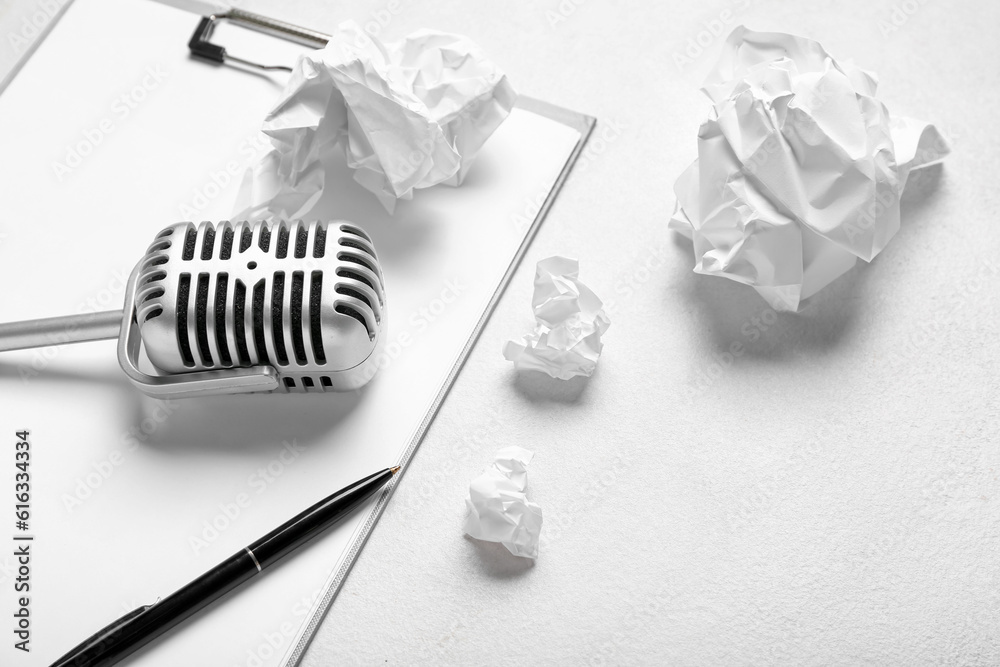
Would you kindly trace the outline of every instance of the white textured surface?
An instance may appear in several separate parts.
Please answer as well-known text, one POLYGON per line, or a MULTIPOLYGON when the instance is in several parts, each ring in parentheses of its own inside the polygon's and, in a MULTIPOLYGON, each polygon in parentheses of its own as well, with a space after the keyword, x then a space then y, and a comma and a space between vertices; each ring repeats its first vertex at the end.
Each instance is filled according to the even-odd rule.
MULTIPOLYGON (((390 39, 422 26, 468 34, 504 67, 519 90, 599 117, 594 152, 607 131, 604 150, 573 174, 307 654, 305 664, 671 664, 999 664, 1000 660, 1000 385, 1000 261, 1000 240, 996 114, 1000 68, 994 44, 1000 9, 995 3, 928 1, 886 38, 878 28, 897 2, 585 2, 553 29, 546 17, 557 1, 522 4, 457 1, 408 3, 385 31, 390 39), (708 105, 698 90, 708 57, 679 71, 672 59, 706 22, 728 9, 753 28, 786 30, 819 40, 831 53, 877 72, 890 110, 938 122, 955 147, 944 168, 920 176, 903 203, 903 229, 872 265, 859 266, 819 295, 810 311, 775 318, 751 289, 692 273, 691 249, 666 231, 674 179, 695 155, 695 133, 708 105), (614 323, 595 377, 566 382, 516 375, 500 355, 501 341, 531 326, 530 296, 535 261, 553 254, 578 257, 614 323), (540 556, 535 564, 462 536, 464 491, 497 449, 513 444, 533 449, 532 497, 546 513, 540 556), (736 342, 743 352, 713 381, 715 359, 736 342)), ((331 4, 330 14, 365 21, 386 3, 331 4)), ((290 19, 318 22, 303 6, 290 19)))
MULTIPOLYGON (((444 0, 402 3, 382 35, 392 39, 424 26, 467 34, 506 70, 518 89, 601 119, 585 165, 573 174, 312 645, 304 664, 687 664, 999 664, 1000 660, 1000 385, 1000 261, 1000 239, 996 115, 1000 66, 994 45, 1000 6, 990 2, 871 0, 787 3, 774 0, 689 3, 562 1, 574 12, 553 28, 545 13, 559 8, 557 0, 522 4, 444 0), (752 27, 799 33, 820 41, 834 56, 876 71, 890 111, 935 121, 954 144, 945 167, 920 176, 903 202, 903 229, 871 266, 860 266, 822 292, 805 314, 774 316, 749 288, 693 273, 690 247, 666 232, 674 179, 695 155, 695 133, 708 105, 697 90, 710 61, 704 55, 680 72, 672 59, 703 26, 727 11, 752 27), (578 257, 614 322, 595 377, 566 382, 516 375, 500 355, 501 341, 530 327, 534 262, 553 253, 578 257), (513 444, 533 449, 531 496, 546 512, 540 556, 535 564, 461 535, 465 491, 496 450, 513 444), (878 25, 904 5, 918 8, 898 30, 884 37, 878 25), (724 370, 724 353, 736 342, 743 347, 724 370)), ((274 1, 243 4, 316 28, 347 17, 366 22, 394 3, 354 1, 281 7, 274 1)))

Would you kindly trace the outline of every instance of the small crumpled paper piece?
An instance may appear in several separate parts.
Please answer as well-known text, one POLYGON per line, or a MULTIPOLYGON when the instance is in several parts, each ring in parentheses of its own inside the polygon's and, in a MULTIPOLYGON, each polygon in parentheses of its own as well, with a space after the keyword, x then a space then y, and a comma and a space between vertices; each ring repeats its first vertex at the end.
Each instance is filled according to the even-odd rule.
POLYGON ((492 467, 471 482, 466 503, 469 513, 464 525, 464 532, 476 539, 501 543, 515 556, 537 559, 539 538, 542 522, 542 510, 538 505, 527 500, 525 493, 527 486, 527 466, 533 456, 532 452, 516 446, 497 451, 492 467))
POLYGON ((534 332, 523 337, 520 341, 510 340, 504 345, 503 356, 514 364, 518 370, 538 370, 558 379, 566 380, 576 376, 592 376, 603 347, 601 337, 609 328, 611 322, 604 312, 599 298, 579 280, 579 261, 554 255, 537 263, 532 304, 537 323, 534 332))
POLYGON ((702 90, 713 103, 713 111, 698 131, 699 158, 676 180, 677 204, 669 226, 692 239, 697 273, 722 276, 754 287, 775 310, 797 311, 801 302, 853 267, 857 259, 871 261, 899 229, 900 198, 911 170, 939 163, 950 150, 940 133, 928 123, 891 115, 876 97, 877 76, 848 63, 837 62, 815 41, 787 34, 755 32, 739 26, 729 35, 721 57, 702 90))
POLYGON ((482 145, 508 115, 517 97, 503 72, 483 55, 479 47, 465 37, 427 30, 417 31, 399 42, 383 44, 366 33, 355 21, 342 22, 324 48, 300 56, 283 92, 262 126, 274 148, 246 173, 238 200, 239 217, 254 219, 272 216, 293 219, 303 216, 319 198, 327 182, 323 160, 337 148, 343 153, 356 181, 375 194, 390 213, 397 199, 412 199, 413 190, 438 184, 461 185, 482 145))

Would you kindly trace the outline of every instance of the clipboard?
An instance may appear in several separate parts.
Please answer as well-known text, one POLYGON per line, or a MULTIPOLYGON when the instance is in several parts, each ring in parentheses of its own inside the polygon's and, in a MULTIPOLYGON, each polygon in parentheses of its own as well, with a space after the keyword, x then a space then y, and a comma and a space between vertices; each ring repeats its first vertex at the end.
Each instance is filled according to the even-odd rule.
MULTIPOLYGON (((382 261, 391 308, 383 368, 367 388, 342 395, 252 395, 169 402, 138 395, 118 368, 112 341, 12 353, 0 357, 0 429, 31 430, 33 483, 31 534, 35 537, 32 653, 24 654, 4 645, 0 662, 13 665, 44 665, 123 612, 169 593, 329 492, 388 464, 405 464, 411 458, 586 142, 595 119, 523 96, 510 116, 487 143, 463 186, 423 189, 389 215, 343 166, 313 212, 318 217, 352 220, 371 234, 382 261)), ((228 219, 243 170, 269 147, 257 132, 286 75, 215 66, 190 58, 184 44, 198 22, 197 16, 146 0, 75 0, 0 95, 0 175, 6 214, 0 221, 0 267, 17 286, 4 299, 3 318, 13 320, 116 308, 121 304, 124 279, 158 230, 180 219, 228 219)), ((146 665, 211 664, 296 665, 390 498, 392 485, 367 507, 295 555, 125 662, 146 665)), ((270 63, 303 48, 269 39, 249 50, 270 63)), ((253 35, 221 34, 235 54, 253 35)), ((10 571, 11 557, 0 558, 0 578, 10 571)))

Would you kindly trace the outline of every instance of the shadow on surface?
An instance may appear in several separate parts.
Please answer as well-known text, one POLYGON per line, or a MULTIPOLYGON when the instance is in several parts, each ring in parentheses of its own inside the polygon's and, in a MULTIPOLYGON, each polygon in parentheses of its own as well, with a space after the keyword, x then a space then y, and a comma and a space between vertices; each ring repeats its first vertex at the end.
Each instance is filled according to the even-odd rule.
MULTIPOLYGON (((926 222, 919 209, 934 197, 942 177, 941 164, 913 172, 901 200, 901 229, 872 264, 860 261, 850 270, 804 302, 798 313, 776 312, 750 287, 725 278, 690 273, 678 290, 701 325, 702 339, 713 354, 725 352, 738 342, 744 355, 777 361, 798 358, 802 355, 833 350, 857 329, 859 314, 877 303, 877 290, 866 288, 869 279, 880 271, 875 262, 890 260, 905 248, 906 243, 926 222)), ((674 246, 680 262, 693 266, 692 242, 674 232, 674 246)))
POLYGON ((183 452, 193 449, 204 451, 262 451, 279 449, 284 441, 294 441, 305 446, 324 439, 364 398, 365 390, 311 394, 264 394, 230 395, 164 400, 148 397, 135 388, 117 366, 106 371, 77 371, 60 367, 51 367, 35 370, 23 365, 0 362, 0 383, 17 388, 24 382, 78 385, 83 392, 97 388, 114 390, 126 407, 125 413, 133 415, 121 428, 142 446, 149 446, 168 452, 183 452), (32 373, 26 380, 22 373, 32 373))
POLYGON ((364 391, 307 395, 297 394, 258 394, 238 396, 220 396, 164 401, 144 397, 135 415, 135 423, 140 431, 136 436, 144 445, 170 453, 176 452, 183 455, 193 449, 201 451, 244 452, 279 450, 285 441, 307 446, 322 441, 363 401, 364 391))
POLYGON ((534 403, 540 403, 551 402, 569 404, 579 403, 589 383, 590 377, 575 377, 568 380, 564 380, 553 378, 539 371, 528 371, 513 371, 512 383, 517 393, 526 399, 534 403))
POLYGON ((53 365, 42 368, 36 368, 26 364, 17 364, 5 361, 0 361, 0 382, 7 383, 39 383, 51 382, 62 383, 78 383, 86 385, 103 385, 109 387, 118 387, 132 391, 132 387, 129 381, 116 364, 98 372, 92 370, 80 371, 60 366, 53 365))
POLYGON ((944 164, 938 164, 929 167, 913 171, 909 176, 906 187, 900 200, 901 216, 901 226, 896 238, 887 246, 886 250, 891 249, 894 242, 913 235, 923 228, 927 224, 932 224, 931 217, 925 208, 935 200, 944 188, 943 184, 945 180, 944 164))
POLYGON ((200 65, 208 67, 226 68, 238 71, 245 75, 266 81, 274 87, 276 94, 282 91, 286 84, 272 72, 265 72, 250 66, 243 65, 230 61, 223 63, 219 63, 191 55, 189 55, 189 61, 197 62, 200 65))
MULTIPOLYGON (((460 187, 464 189, 473 188, 489 188, 499 177, 500 170, 504 167, 489 153, 485 153, 477 156, 475 161, 469 169, 460 187)), ((437 187, 453 187, 445 185, 434 186, 437 187)))
POLYGON ((522 576, 531 570, 535 564, 534 560, 513 555, 501 543, 482 541, 465 534, 465 541, 474 547, 478 557, 474 560, 479 563, 483 574, 496 579, 510 579, 522 576))
POLYGON ((439 243, 441 233, 428 211, 410 200, 397 200, 395 213, 389 213, 372 193, 364 188, 353 179, 354 173, 337 150, 324 161, 326 180, 322 196, 308 213, 310 217, 333 220, 345 220, 358 225, 370 235, 381 262, 406 265, 410 256, 418 255, 422 249, 433 248, 439 243))
POLYGON ((83 392, 99 391, 105 393, 109 391, 114 392, 115 400, 121 400, 125 413, 140 409, 144 396, 134 389, 130 382, 116 364, 98 369, 91 365, 84 370, 77 370, 70 367, 53 365, 37 368, 27 365, 0 361, 0 387, 11 391, 26 390, 30 386, 58 385, 64 387, 69 386, 83 392))

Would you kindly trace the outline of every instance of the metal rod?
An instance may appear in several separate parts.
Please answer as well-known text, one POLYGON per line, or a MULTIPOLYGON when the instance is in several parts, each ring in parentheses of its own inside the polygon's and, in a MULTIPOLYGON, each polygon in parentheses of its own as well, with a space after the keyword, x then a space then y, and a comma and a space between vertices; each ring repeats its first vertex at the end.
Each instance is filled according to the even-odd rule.
POLYGON ((81 342, 118 338, 123 316, 122 311, 105 311, 100 312, 0 324, 0 352, 81 342))
POLYGON ((224 18, 232 22, 268 35, 275 36, 307 46, 321 48, 329 42, 330 35, 310 29, 242 10, 233 8, 229 10, 224 14, 218 15, 217 18, 224 18))

